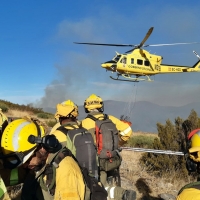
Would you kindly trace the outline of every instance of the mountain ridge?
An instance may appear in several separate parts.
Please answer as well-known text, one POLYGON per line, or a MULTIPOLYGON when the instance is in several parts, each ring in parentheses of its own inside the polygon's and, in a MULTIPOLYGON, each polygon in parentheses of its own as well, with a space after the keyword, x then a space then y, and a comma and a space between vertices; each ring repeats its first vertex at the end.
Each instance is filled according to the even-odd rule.
MULTIPOLYGON (((180 117, 186 120, 193 108, 196 111, 199 116, 200 114, 200 104, 199 102, 195 102, 191 103, 181 106, 175 107, 177 106, 161 106, 157 104, 151 102, 145 101, 138 101, 134 103, 129 104, 131 103, 126 102, 111 100, 105 100, 104 103, 104 113, 111 115, 112 115, 118 118, 122 115, 127 116, 125 115, 131 114, 130 119, 132 123, 132 127, 134 131, 138 131, 147 132, 157 133, 157 128, 156 124, 158 123, 165 124, 166 120, 169 119, 174 123, 175 118, 180 117)), ((80 120, 84 119, 87 115, 84 110, 84 109, 83 105, 79 105, 79 115, 78 119, 80 120)), ((44 112, 49 112, 54 114, 56 110, 55 108, 43 108, 44 112)))

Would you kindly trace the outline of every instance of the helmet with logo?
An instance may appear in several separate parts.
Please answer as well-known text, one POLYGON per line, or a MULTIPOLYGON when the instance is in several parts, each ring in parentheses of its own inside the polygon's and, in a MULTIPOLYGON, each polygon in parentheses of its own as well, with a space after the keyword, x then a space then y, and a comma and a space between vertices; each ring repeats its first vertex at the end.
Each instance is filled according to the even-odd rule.
POLYGON ((200 129, 196 129, 192 131, 188 136, 188 138, 190 142, 190 146, 189 151, 190 155, 189 155, 192 160, 196 162, 200 162, 200 129))
POLYGON ((55 114, 55 118, 58 120, 60 117, 75 118, 77 117, 79 113, 78 112, 78 107, 74 102, 70 100, 67 100, 59 104, 57 104, 57 112, 55 114))
POLYGON ((94 94, 92 94, 85 100, 84 104, 85 112, 88 113, 93 110, 96 109, 100 112, 103 112, 104 111, 104 107, 103 100, 101 99, 102 98, 94 94))
MULTIPOLYGON (((45 134, 46 129, 45 128, 42 124, 38 124, 38 122, 32 118, 30 117, 24 117, 26 118, 17 119, 8 124, 3 133, 1 141, 1 146, 3 154, 6 159, 6 164, 8 168, 14 168, 24 163, 31 157, 38 146, 40 144, 45 148, 49 148, 48 151, 50 148, 50 143, 55 142, 51 138, 51 142, 49 139, 49 135, 45 136, 46 132, 45 134)), ((57 142, 54 146, 59 144, 57 142)))

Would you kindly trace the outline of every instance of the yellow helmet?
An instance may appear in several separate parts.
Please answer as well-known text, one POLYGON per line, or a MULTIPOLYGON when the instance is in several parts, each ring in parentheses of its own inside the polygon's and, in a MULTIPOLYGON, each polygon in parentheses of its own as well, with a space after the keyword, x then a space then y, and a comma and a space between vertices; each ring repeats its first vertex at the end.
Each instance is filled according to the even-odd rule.
POLYGON ((92 110, 96 109, 100 112, 103 112, 104 109, 103 100, 101 99, 102 98, 94 94, 92 94, 85 100, 84 104, 85 112, 87 113, 92 110))
POLYGON ((72 117, 76 118, 79 114, 78 111, 78 107, 74 102, 70 100, 67 100, 61 103, 62 104, 57 104, 57 112, 55 113, 55 117, 57 120, 61 117, 72 117))
POLYGON ((42 138, 45 134, 45 130, 42 125, 38 125, 35 121, 25 117, 24 119, 17 119, 8 124, 3 133, 1 141, 1 146, 3 154, 9 159, 6 160, 15 167, 20 165, 26 162, 31 156, 37 147, 38 143, 32 143, 28 140, 31 135, 34 137, 38 138, 38 137, 42 138))
POLYGON ((200 162, 200 129, 196 129, 190 133, 188 137, 189 141, 190 139, 191 148, 189 149, 190 157, 193 160, 197 162, 200 162))

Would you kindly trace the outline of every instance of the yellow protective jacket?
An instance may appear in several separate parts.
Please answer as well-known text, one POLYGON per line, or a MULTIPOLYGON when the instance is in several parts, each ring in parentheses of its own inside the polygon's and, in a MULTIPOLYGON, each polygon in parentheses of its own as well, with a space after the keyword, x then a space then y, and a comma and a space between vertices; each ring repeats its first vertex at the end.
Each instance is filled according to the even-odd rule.
MULTIPOLYGON (((65 157, 60 163, 58 168, 56 170, 56 190, 54 198, 55 200, 60 199, 64 199, 62 200, 68 199, 79 200, 83 200, 85 195, 85 184, 84 182, 82 173, 77 163, 70 157, 65 157)), ((51 134, 55 135, 58 140, 64 145, 65 147, 67 138, 65 134, 58 130, 53 129, 56 130, 50 133, 51 134)), ((67 129, 73 129, 72 125, 77 128, 79 127, 77 123, 75 122, 68 122, 66 126, 67 129)), ((58 123, 56 126, 59 127, 58 123)))
MULTIPOLYGON (((116 125, 116 127, 119 132, 119 146, 121 146, 128 141, 132 134, 132 130, 130 126, 127 123, 123 122, 117 118, 111 115, 108 115, 109 119, 116 125)), ((82 127, 86 128, 93 136, 95 139, 94 133, 95 135, 95 121, 89 118, 86 118, 81 121, 81 123, 82 127)), ((99 112, 91 112, 90 115, 92 115, 96 118, 98 118, 102 117, 103 119, 103 114, 99 112)))
POLYGON ((61 122, 57 122, 52 128, 50 132, 51 135, 54 131, 56 131, 57 128, 61 126, 60 123, 61 122))
MULTIPOLYGON (((29 176, 26 180, 24 184, 24 189, 22 193, 22 200, 34 199, 41 200, 84 200, 85 194, 85 186, 82 173, 77 163, 72 157, 68 156, 67 156, 63 158, 55 169, 55 176, 53 176, 53 172, 52 173, 52 177, 53 177, 52 182, 53 186, 55 182, 55 191, 53 197, 50 193, 46 184, 47 176, 46 178, 45 172, 43 176, 43 174, 45 167, 36 173, 36 177, 35 176, 29 176), (38 182, 33 180, 36 180, 34 179, 37 178, 38 182)), ((47 164, 51 163, 52 159, 58 154, 49 154, 47 161, 47 164)))
MULTIPOLYGON (((67 156, 59 163, 59 167, 57 168, 56 169, 56 185, 54 197, 52 197, 49 193, 44 190, 42 190, 44 197, 45 200, 47 199, 60 200, 84 200, 85 190, 85 185, 83 179, 82 173, 78 165, 75 160, 71 157, 67 156)), ((44 176, 44 182, 45 180, 46 176, 45 178, 44 176)))
MULTIPOLYGON (((65 145, 66 145, 66 141, 67 139, 66 135, 62 132, 58 130, 56 130, 56 129, 61 126, 60 123, 57 123, 52 129, 50 133, 51 134, 55 135, 56 137, 59 141, 60 142, 65 145)), ((74 126, 74 128, 79 128, 79 122, 67 122, 66 125, 62 125, 67 128, 65 129, 72 130, 74 126)))
POLYGON ((177 200, 199 200, 200 198, 200 189, 192 188, 188 188, 184 189, 177 197, 177 200))

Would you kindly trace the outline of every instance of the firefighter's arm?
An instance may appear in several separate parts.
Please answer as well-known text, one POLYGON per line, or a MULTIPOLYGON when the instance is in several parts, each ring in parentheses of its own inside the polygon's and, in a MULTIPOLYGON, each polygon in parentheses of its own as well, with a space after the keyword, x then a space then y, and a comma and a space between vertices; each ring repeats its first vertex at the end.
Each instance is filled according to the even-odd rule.
POLYGON ((112 116, 110 116, 111 120, 116 124, 116 127, 119 131, 119 146, 121 146, 127 142, 130 138, 132 134, 132 128, 129 126, 130 125, 112 116))
POLYGON ((130 126, 126 123, 118 119, 116 121, 116 126, 119 131, 119 144, 120 146, 124 144, 128 141, 132 134, 132 130, 130 126))
POLYGON ((59 167, 56 170, 56 186, 54 199, 57 200, 61 199, 63 200, 67 200, 71 199, 76 200, 84 200, 85 186, 83 179, 82 174, 78 165, 70 156, 66 157, 59 163, 59 167))
POLYGON ((130 138, 132 134, 132 130, 130 126, 128 124, 128 128, 127 126, 123 131, 122 129, 119 133, 119 146, 121 146, 127 142, 130 138))

